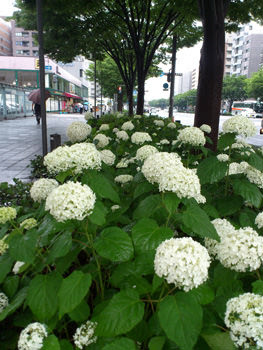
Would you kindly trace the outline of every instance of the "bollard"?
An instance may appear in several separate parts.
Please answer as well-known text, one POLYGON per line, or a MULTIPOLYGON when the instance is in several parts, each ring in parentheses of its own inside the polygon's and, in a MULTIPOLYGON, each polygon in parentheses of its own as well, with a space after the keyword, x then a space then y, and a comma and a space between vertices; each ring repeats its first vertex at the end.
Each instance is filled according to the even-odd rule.
POLYGON ((56 148, 60 146, 61 146, 61 135, 57 134, 51 134, 50 137, 50 150, 52 151, 56 148))

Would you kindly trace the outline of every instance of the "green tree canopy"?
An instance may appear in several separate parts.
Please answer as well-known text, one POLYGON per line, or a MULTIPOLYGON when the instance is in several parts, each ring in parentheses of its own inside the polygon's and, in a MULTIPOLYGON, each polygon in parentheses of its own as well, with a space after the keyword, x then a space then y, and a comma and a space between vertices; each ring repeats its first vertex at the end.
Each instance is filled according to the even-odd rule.
POLYGON ((246 84, 246 76, 239 76, 233 75, 231 76, 226 76, 223 81, 222 98, 223 99, 227 100, 229 109, 229 112, 231 112, 233 101, 238 100, 242 100, 246 98, 247 97, 246 84))
POLYGON ((251 78, 247 80, 247 90, 249 97, 252 97, 261 101, 263 101, 263 68, 261 68, 258 72, 254 73, 251 78))
POLYGON ((187 110, 189 106, 195 107, 196 103, 197 91, 195 88, 184 93, 176 95, 174 101, 174 106, 178 108, 178 110, 187 110))

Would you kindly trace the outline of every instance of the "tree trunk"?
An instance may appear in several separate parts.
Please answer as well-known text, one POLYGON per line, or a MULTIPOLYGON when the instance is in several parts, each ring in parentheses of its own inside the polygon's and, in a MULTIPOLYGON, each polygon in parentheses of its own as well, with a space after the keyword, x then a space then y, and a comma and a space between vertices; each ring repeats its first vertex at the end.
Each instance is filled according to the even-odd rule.
POLYGON ((204 36, 203 46, 201 52, 201 56, 199 70, 199 75, 197 100, 194 125, 199 127, 203 124, 207 124, 210 125, 212 130, 210 136, 213 142, 213 145, 206 145, 216 151, 217 145, 221 100, 221 96, 223 80, 224 66, 225 38, 224 20, 226 15, 226 11, 229 0, 198 0, 199 7, 201 14, 204 36))
POLYGON ((127 87, 126 85, 126 90, 128 102, 128 112, 129 116, 132 116, 133 114, 133 88, 127 87))
POLYGON ((170 94, 169 103, 169 118, 173 118, 174 99, 174 94, 175 76, 176 57, 177 43, 177 37, 175 34, 173 37, 172 51, 172 55, 171 74, 170 94))

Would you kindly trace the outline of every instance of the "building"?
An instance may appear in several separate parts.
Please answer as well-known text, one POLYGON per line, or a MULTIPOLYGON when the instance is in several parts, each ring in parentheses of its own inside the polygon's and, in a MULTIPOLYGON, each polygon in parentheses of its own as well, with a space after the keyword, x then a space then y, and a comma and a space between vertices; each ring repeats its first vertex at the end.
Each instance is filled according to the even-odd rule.
POLYGON ((10 23, 9 23, 4 20, 5 19, 0 17, 0 56, 8 56, 12 55, 12 44, 11 27, 10 23))
POLYGON ((22 56, 37 57, 38 55, 38 46, 36 38, 37 37, 37 33, 20 27, 16 27, 16 24, 14 20, 11 20, 12 45, 12 56, 16 56, 20 57, 22 56))
POLYGON ((231 64, 232 54, 233 38, 233 34, 226 34, 225 43, 225 59, 224 72, 224 76, 232 75, 231 74, 231 64))
POLYGON ((254 22, 252 22, 241 27, 239 31, 233 36, 233 41, 231 61, 231 75, 244 75, 249 78, 253 73, 258 71, 262 65, 263 61, 263 27, 258 24, 254 22))

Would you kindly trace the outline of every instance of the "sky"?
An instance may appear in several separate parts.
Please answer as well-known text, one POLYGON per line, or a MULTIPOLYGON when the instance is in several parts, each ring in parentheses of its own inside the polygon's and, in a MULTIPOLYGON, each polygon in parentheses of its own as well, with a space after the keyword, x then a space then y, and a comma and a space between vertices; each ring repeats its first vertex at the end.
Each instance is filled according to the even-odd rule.
MULTIPOLYGON (((200 58, 201 43, 199 43, 191 48, 186 48, 182 49, 177 52, 176 69, 176 73, 185 73, 190 71, 194 68, 198 67, 200 58)), ((162 76, 164 77, 151 78, 146 81, 145 90, 145 100, 147 101, 155 99, 164 98, 169 98, 169 91, 163 91, 163 84, 167 82, 166 76, 162 76)), ((16 9, 14 6, 15 0, 1 0, 0 16, 11 16, 16 9)), ((181 77, 176 77, 175 84, 175 93, 176 95, 177 86, 181 77)), ((171 67, 167 65, 168 66, 162 66, 164 73, 168 72, 171 67)))

